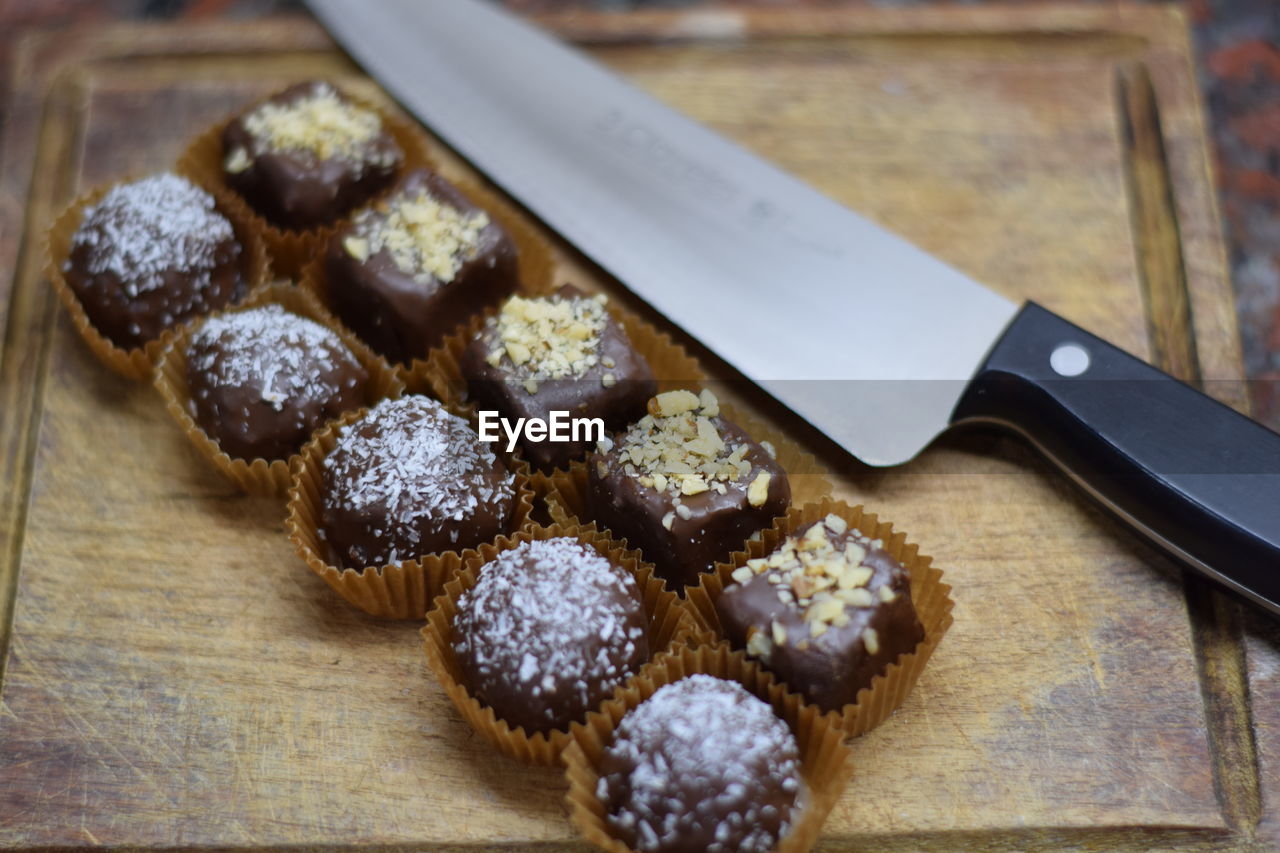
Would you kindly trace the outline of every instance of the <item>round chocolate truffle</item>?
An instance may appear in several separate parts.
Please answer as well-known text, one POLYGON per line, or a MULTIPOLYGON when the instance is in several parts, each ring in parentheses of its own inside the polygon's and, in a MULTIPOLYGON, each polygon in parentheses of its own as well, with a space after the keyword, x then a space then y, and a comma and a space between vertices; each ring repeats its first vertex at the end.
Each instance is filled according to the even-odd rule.
POLYGON ((95 328, 116 345, 127 350, 140 347, 188 318, 221 308, 242 294, 241 249, 230 222, 215 209, 215 198, 178 175, 164 173, 114 187, 98 202, 86 208, 63 267, 64 276, 95 328))
POLYGON ((232 120, 223 131, 223 173, 228 185, 241 194, 251 206, 277 226, 302 229, 328 224, 389 186, 403 162, 405 156, 376 113, 355 104, 333 86, 320 80, 296 84, 232 120))
POLYGON ((504 230, 449 182, 427 169, 411 170, 384 199, 356 213, 331 239, 326 257, 328 295, 336 313, 373 349, 395 363, 425 357, 429 349, 471 317, 514 291, 518 285, 517 250, 504 230))
POLYGON ((510 725, 532 733, 567 728, 571 722, 580 721, 649 658, 645 614, 639 587, 629 572, 606 559, 593 548, 569 537, 526 542, 502 553, 481 568, 476 584, 459 599, 453 641, 456 659, 471 693, 510 725))
POLYGON ((623 717, 601 759, 598 794, 606 810, 606 822, 615 836, 641 853, 701 853, 707 851, 762 853, 773 850, 795 821, 802 784, 798 743, 786 723, 775 715, 771 707, 738 684, 697 673, 657 690, 650 698, 623 717))
POLYGON ((209 318, 193 335, 187 349, 187 376, 193 418, 228 455, 245 459, 282 459, 296 453, 315 429, 346 411, 365 405, 368 372, 334 332, 309 319, 291 313, 276 305, 268 305, 209 318))
POLYGON ((342 428, 332 452, 325 458, 321 531, 341 564, 353 568, 397 563, 429 553, 473 547, 508 532, 515 508, 516 490, 513 476, 463 419, 447 412, 438 402, 420 395, 379 402, 361 419, 342 428))

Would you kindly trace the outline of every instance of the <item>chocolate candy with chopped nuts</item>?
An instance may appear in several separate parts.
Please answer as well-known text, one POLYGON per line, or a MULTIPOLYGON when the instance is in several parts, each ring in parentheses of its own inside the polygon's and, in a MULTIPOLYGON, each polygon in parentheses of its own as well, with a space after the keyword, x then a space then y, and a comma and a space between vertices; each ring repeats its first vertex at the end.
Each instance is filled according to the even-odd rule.
POLYGON ((72 238, 69 257, 63 263, 63 275, 96 330, 118 347, 132 350, 158 338, 165 331, 193 317, 221 308, 243 295, 246 285, 242 270, 242 250, 230 222, 215 209, 215 198, 180 176, 164 173, 112 187, 97 203, 85 209, 79 226, 72 238))
POLYGON ((786 723, 775 715, 772 707, 734 682, 698 673, 662 687, 621 719, 601 758, 598 792, 610 833, 633 849, 654 853, 699 853, 704 850, 772 852, 793 826, 802 807, 804 787, 798 742, 786 723))
POLYGON ((490 541, 510 530, 517 499, 514 478, 463 419, 450 413, 434 400, 417 395, 377 403, 363 418, 341 428, 334 448, 323 461, 321 531, 340 565, 354 569, 398 563, 432 553, 463 550, 490 541))
MULTIPOLYGON (((480 409, 494 410, 507 419, 549 419, 552 412, 566 412, 568 418, 599 418, 607 431, 618 430, 645 415, 647 402, 657 387, 648 362, 633 348, 623 328, 606 312, 604 295, 588 296, 572 286, 563 286, 553 297, 512 297, 467 346, 460 364, 470 395, 480 409)), ((571 460, 583 458, 596 442, 583 430, 578 441, 523 441, 520 446, 523 456, 539 469, 566 467, 571 460)))
POLYGON ((647 620, 639 587, 630 573, 578 539, 561 537, 527 542, 502 552, 481 568, 476 584, 460 598, 453 626, 453 647, 464 681, 473 696, 513 728, 522 727, 529 734, 567 728, 593 710, 648 659, 647 620))
POLYGON ((589 516, 638 549, 673 590, 697 582, 698 575, 745 546, 746 540, 788 509, 791 492, 787 476, 772 454, 719 413, 718 401, 709 390, 696 395, 686 390, 665 392, 650 399, 649 414, 588 457, 588 506, 589 516))
POLYGON ((406 157, 375 112, 352 103, 344 94, 326 82, 313 81, 296 84, 250 109, 227 124, 222 134, 223 172, 227 184, 243 196, 250 206, 279 228, 308 229, 332 223, 392 184, 406 157))
POLYGON ((515 291, 518 285, 517 249, 502 227, 439 175, 423 168, 408 173, 385 199, 356 213, 331 239, 325 258, 329 302, 342 320, 373 349, 395 363, 426 357, 428 350, 469 319, 515 291))
POLYGON ((244 459, 285 459, 298 451, 314 430, 345 412, 366 404, 368 373, 333 330, 272 304, 210 318, 192 335, 187 347, 186 370, 193 418, 227 455, 244 459))
POLYGON ((855 701, 858 692, 902 654, 912 651, 924 637, 911 598, 908 571, 884 549, 884 543, 849 527, 842 517, 834 515, 799 528, 771 553, 751 560, 737 571, 716 602, 717 615, 730 642, 761 661, 773 673, 824 710, 837 710, 855 701))

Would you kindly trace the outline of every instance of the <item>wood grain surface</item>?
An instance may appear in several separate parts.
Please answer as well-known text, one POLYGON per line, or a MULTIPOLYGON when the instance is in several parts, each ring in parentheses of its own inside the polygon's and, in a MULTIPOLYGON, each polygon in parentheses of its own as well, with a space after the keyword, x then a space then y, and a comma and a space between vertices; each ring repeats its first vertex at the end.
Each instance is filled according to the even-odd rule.
MULTIPOLYGON (((15 53, 13 107, 0 152, 0 271, 0 316, 6 329, 0 374, 0 566, 8 650, 0 700, 0 846, 578 849, 562 810, 563 780, 498 757, 469 731, 425 669, 414 624, 374 621, 345 606, 290 552, 278 503, 242 497, 197 458, 149 390, 112 377, 74 336, 39 277, 39 235, 50 214, 82 188, 166 166, 192 134, 258 94, 318 73, 368 87, 313 24, 284 21, 250 26, 134 26, 30 36, 15 53)), ((1057 8, 571 15, 546 20, 652 93, 726 133, 1012 298, 1031 298, 1240 406, 1239 352, 1184 21, 1169 8, 1057 8)), ((910 700, 888 723, 855 743, 856 777, 826 825, 822 849, 1249 849, 1280 841, 1280 675, 1275 629, 1194 582, 1091 505, 1018 441, 980 432, 947 437, 898 470, 865 469, 780 411, 764 410, 828 462, 840 497, 868 504, 932 554, 954 588, 956 622, 910 700)), ((615 291, 618 287, 563 247, 563 272, 615 291)))

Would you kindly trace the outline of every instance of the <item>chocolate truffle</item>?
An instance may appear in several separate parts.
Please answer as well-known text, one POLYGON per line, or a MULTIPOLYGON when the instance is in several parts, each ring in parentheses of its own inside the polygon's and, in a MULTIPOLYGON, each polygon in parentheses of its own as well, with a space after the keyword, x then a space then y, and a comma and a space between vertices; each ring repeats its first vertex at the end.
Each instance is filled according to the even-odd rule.
POLYGON ((438 402, 418 395, 379 402, 361 419, 342 428, 333 449, 324 461, 321 531, 341 565, 351 568, 397 563, 431 553, 470 548, 509 531, 517 499, 514 478, 463 419, 446 411, 438 402))
POLYGON ((393 362, 403 363, 422 357, 445 336, 479 312, 513 292, 518 285, 517 252, 506 232, 451 184, 429 170, 421 169, 408 173, 387 198, 356 213, 351 222, 339 229, 330 241, 326 257, 328 299, 339 317, 375 350, 393 362))
POLYGON ((459 599, 452 643, 463 680, 477 700, 493 709, 499 718, 530 733, 564 729, 594 709, 649 658, 645 613, 638 585, 629 572, 606 559, 592 547, 569 537, 526 542, 501 553, 481 568, 476 584, 459 599))
POLYGON ((566 466, 571 460, 583 458, 605 430, 618 430, 646 414, 646 402, 656 391, 656 383, 646 360, 633 349, 624 331, 606 312, 604 294, 589 297, 569 285, 549 297, 511 297, 466 348, 461 365, 470 395, 480 409, 494 410, 507 419, 551 419, 551 412, 564 412, 564 417, 600 419, 600 435, 590 436, 582 429, 579 441, 521 441, 522 455, 536 467, 547 469, 566 466))
POLYGON ((99 202, 86 208, 63 267, 64 276, 96 330, 120 348, 135 349, 159 337, 162 332, 190 318, 223 307, 243 294, 244 282, 240 267, 241 249, 230 222, 215 209, 214 197, 178 175, 164 173, 112 187, 99 202))
POLYGON ((658 574, 676 589, 697 582, 697 576, 745 545, 747 539, 785 511, 790 501, 790 487, 785 473, 768 450, 752 440, 740 427, 720 415, 718 400, 710 391, 677 390, 656 395, 648 402, 648 414, 630 428, 605 442, 588 459, 588 508, 595 520, 642 551, 645 559, 654 563, 658 574))
POLYGON ((717 613, 729 641, 757 659, 794 689, 825 710, 838 710, 848 703, 899 655, 912 651, 924 636, 911 600, 908 571, 885 550, 883 544, 848 526, 844 519, 834 514, 799 529, 770 554, 750 560, 737 570, 716 603, 717 613))
POLYGON ((702 853, 706 851, 765 853, 775 848, 797 819, 803 785, 797 739, 769 705, 735 683, 699 673, 665 686, 623 717, 602 757, 597 793, 605 808, 607 825, 617 838, 642 853, 702 853))
POLYGON ((326 82, 314 81, 296 84, 232 120, 223 131, 223 172, 227 184, 241 194, 254 209, 279 228, 306 229, 331 223, 391 185, 405 156, 376 113, 352 103, 345 95, 326 82))
POLYGON ((315 429, 344 412, 366 404, 367 371, 334 332, 309 319, 288 312, 278 305, 268 305, 209 318, 192 336, 187 349, 187 379, 193 418, 227 455, 244 459, 283 459, 297 452, 315 429))

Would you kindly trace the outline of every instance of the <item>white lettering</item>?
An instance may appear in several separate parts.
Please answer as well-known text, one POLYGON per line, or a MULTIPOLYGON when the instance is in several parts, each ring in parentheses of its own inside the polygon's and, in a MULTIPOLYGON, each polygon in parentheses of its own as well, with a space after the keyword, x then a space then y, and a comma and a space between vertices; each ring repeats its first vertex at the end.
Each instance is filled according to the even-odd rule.
POLYGON ((481 410, 479 413, 479 437, 481 441, 491 443, 499 440, 498 427, 498 417, 497 412, 490 410, 481 410))
POLYGON ((559 410, 554 410, 550 412, 550 432, 548 439, 555 442, 563 442, 568 440, 568 429, 571 420, 567 411, 559 410))
POLYGON ((600 418, 577 418, 572 420, 572 442, 585 441, 595 443, 605 439, 605 428, 604 421, 600 418), (586 436, 579 438, 580 427, 586 436))
POLYGON ((494 410, 479 410, 478 415, 478 437, 486 443, 500 442, 505 435, 507 452, 513 452, 521 442, 539 443, 544 441, 563 442, 598 442, 606 439, 605 425, 601 418, 573 418, 566 410, 554 410, 548 413, 549 418, 523 418, 507 419, 494 410))
POLYGON ((501 422, 508 435, 509 440, 506 448, 508 453, 514 452, 519 440, 522 426, 526 423, 526 419, 522 418, 517 418, 514 422, 514 427, 511 426, 511 421, 502 417, 501 422))

